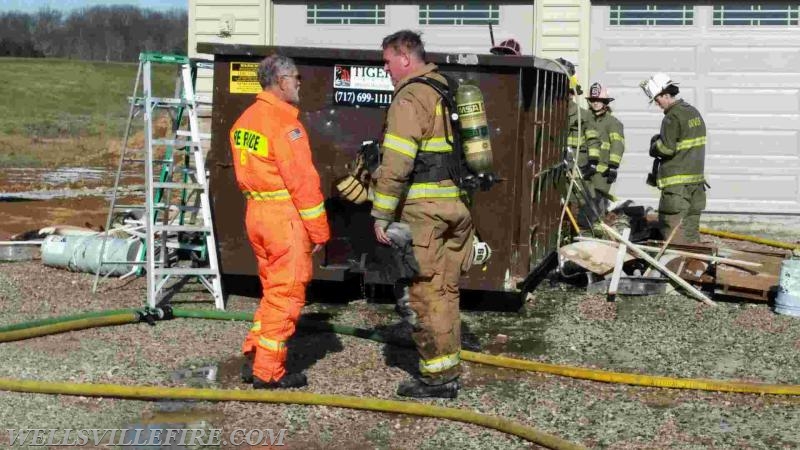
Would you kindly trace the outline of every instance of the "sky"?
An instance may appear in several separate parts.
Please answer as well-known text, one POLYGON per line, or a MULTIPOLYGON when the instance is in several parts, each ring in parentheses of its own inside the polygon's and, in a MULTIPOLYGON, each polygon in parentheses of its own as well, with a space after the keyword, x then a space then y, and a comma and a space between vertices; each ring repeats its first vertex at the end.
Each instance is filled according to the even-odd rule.
POLYGON ((0 0, 0 12, 16 11, 27 12, 34 12, 44 7, 48 7, 59 10, 68 11, 78 8, 95 6, 128 5, 132 5, 154 10, 183 9, 188 9, 188 0, 0 0))

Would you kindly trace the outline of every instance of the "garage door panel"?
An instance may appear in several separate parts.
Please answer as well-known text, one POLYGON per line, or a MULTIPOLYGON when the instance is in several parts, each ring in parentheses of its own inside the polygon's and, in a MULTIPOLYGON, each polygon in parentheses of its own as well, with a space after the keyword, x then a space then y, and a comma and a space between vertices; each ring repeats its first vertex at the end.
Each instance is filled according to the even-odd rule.
POLYGON ((712 128, 708 133, 708 145, 707 158, 712 158, 719 155, 732 156, 749 156, 753 158, 770 157, 787 157, 800 158, 798 132, 794 130, 777 131, 755 130, 747 131, 712 128))
POLYGON ((632 71, 641 72, 651 72, 654 67, 669 67, 675 72, 694 72, 695 63, 697 52, 694 46, 664 48, 653 46, 629 46, 632 44, 623 44, 618 47, 609 47, 607 51, 607 59, 606 70, 612 72, 628 72, 632 71))
POLYGON ((706 90, 707 100, 707 111, 711 113, 723 112, 755 114, 761 113, 768 114, 793 114, 800 113, 800 92, 796 89, 764 89, 742 88, 731 89, 711 88, 706 90))
POLYGON ((796 48, 776 47, 759 47, 753 48, 744 44, 733 47, 721 47, 713 46, 709 48, 707 63, 709 72, 713 74, 724 73, 740 74, 744 72, 751 73, 777 75, 796 75, 800 70, 800 49, 796 48))
POLYGON ((705 175, 712 186, 708 199, 708 210, 718 212, 800 213, 800 57, 800 42, 797 31, 781 27, 716 27, 712 25, 711 4, 695 4, 695 25, 683 27, 641 27, 609 26, 608 6, 596 4, 592 6, 591 77, 603 81, 612 90, 614 113, 624 124, 626 137, 626 151, 616 189, 617 195, 657 205, 658 192, 643 183, 652 163, 646 151, 651 136, 658 131, 663 114, 655 105, 649 105, 637 84, 655 72, 664 71, 680 83, 681 97, 699 109, 706 121, 708 139, 705 175))
POLYGON ((714 200, 721 202, 759 201, 768 202, 773 202, 789 204, 796 201, 798 194, 798 179, 796 175, 776 175, 766 178, 754 175, 738 174, 728 175, 718 174, 708 178, 714 200))
POLYGON ((799 127, 798 124, 800 117, 795 114, 771 114, 765 113, 759 114, 727 113, 706 113, 701 110, 708 129, 720 128, 734 130, 743 132, 759 130, 771 133, 774 131, 797 131, 799 127))

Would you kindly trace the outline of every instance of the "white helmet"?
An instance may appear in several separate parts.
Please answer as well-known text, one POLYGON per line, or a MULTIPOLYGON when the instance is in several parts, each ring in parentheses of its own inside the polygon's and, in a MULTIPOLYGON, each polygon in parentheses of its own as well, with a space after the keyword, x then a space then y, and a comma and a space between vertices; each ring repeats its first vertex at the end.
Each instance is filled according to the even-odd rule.
POLYGON ((663 91, 672 85, 678 86, 678 82, 673 82, 666 73, 656 73, 648 79, 641 82, 640 86, 651 102, 654 101, 655 97, 663 93, 663 91))
POLYGON ((473 235, 473 244, 472 261, 472 265, 484 265, 490 258, 492 254, 492 251, 488 243, 479 240, 477 236, 473 235))

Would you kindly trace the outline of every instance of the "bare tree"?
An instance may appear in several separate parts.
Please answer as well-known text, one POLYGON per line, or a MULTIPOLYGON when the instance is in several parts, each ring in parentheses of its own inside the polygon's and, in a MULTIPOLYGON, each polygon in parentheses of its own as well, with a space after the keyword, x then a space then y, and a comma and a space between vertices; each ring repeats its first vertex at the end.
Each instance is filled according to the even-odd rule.
POLYGON ((0 56, 39 56, 111 61, 137 61, 140 51, 154 51, 168 53, 186 54, 188 18, 186 10, 157 11, 123 5, 119 6, 97 6, 75 10, 67 15, 50 8, 45 8, 32 15, 18 12, 0 13, 0 56))

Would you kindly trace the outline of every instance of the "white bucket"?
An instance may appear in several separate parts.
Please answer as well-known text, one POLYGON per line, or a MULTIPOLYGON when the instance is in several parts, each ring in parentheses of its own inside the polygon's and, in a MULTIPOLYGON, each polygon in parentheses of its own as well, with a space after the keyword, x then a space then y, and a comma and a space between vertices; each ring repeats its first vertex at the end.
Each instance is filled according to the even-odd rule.
POLYGON ((775 300, 775 312, 781 314, 800 317, 800 259, 788 259, 783 261, 780 273, 778 293, 775 300))

